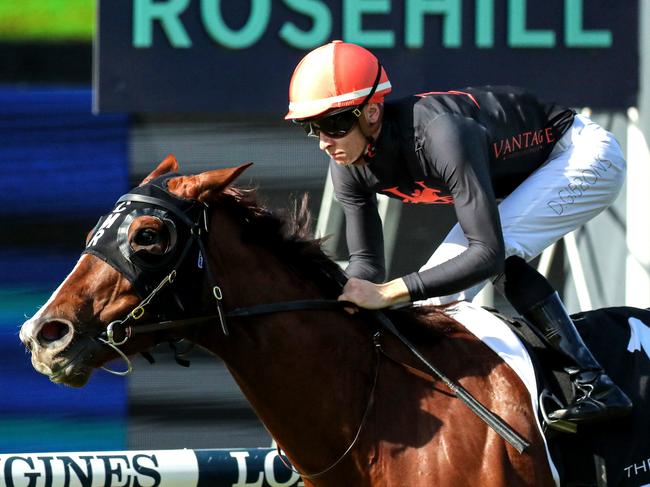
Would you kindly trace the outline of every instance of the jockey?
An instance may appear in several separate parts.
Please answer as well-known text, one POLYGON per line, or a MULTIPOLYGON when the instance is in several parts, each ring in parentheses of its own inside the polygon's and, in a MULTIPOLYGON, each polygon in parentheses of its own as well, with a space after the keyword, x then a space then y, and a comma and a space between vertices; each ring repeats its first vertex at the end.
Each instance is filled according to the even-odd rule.
POLYGON ((362 308, 378 309, 413 300, 423 304, 442 304, 462 299, 472 300, 489 279, 499 277, 509 256, 504 292, 517 311, 541 331, 551 346, 565 355, 572 365, 567 370, 579 394, 571 405, 552 414, 551 418, 584 423, 624 415, 633 407, 628 397, 613 383, 583 343, 558 296, 527 263, 554 242, 597 215, 614 201, 624 181, 626 162, 614 137, 589 119, 559 105, 542 103, 526 91, 511 87, 475 87, 445 92, 429 92, 383 104, 392 87, 385 70, 374 55, 358 45, 335 41, 309 52, 298 64, 291 78, 289 111, 285 118, 301 125, 309 135, 319 139, 319 147, 328 154, 335 193, 344 210, 350 263, 346 270, 350 277, 339 299, 350 301, 362 308), (453 204, 458 222, 420 271, 384 283, 385 274, 382 229, 376 199, 377 192, 409 203, 453 204), (515 285, 517 281, 539 283, 531 287, 515 285))

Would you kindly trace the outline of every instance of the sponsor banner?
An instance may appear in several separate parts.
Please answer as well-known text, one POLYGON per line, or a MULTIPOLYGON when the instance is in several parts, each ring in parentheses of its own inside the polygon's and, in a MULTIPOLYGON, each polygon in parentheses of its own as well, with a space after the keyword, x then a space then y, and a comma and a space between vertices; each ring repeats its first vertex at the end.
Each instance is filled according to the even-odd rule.
POLYGON ((99 0, 99 22, 94 60, 95 108, 104 111, 164 113, 259 114, 280 118, 287 110, 288 85, 294 67, 307 51, 337 38, 365 46, 377 54, 391 78, 394 98, 431 90, 440 91, 480 84, 510 84, 526 87, 544 99, 571 106, 623 109, 635 104, 639 85, 638 0, 614 3, 606 0, 482 0, 470 1, 455 0, 99 0))
POLYGON ((192 450, 163 450, 157 451, 76 452, 72 453, 39 453, 0 455, 0 487, 66 487, 77 486, 92 487, 96 486, 153 487, 195 487, 198 483, 198 466, 195 454, 192 450))
MULTIPOLYGON (((276 449, 258 448, 260 449, 212 450, 195 450, 198 459, 200 475, 198 487, 300 487, 305 486, 298 474, 290 470, 280 459, 276 449)), ((285 456, 285 461, 289 464, 285 456)))
POLYGON ((23 453, 0 455, 0 487, 198 487, 291 487, 304 485, 297 474, 282 463, 275 449, 260 448, 256 449, 174 450, 46 453, 23 453))

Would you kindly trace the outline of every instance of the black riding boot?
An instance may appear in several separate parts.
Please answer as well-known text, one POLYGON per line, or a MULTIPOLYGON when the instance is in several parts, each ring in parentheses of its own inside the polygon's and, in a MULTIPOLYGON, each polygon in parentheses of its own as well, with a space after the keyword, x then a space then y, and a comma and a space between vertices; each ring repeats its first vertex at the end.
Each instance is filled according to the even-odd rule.
POLYGON ((540 331, 551 346, 568 357, 572 365, 566 368, 574 387, 576 395, 573 402, 565 409, 556 410, 548 415, 551 420, 565 420, 577 423, 585 423, 611 419, 625 415, 631 411, 632 403, 623 391, 614 384, 591 353, 582 340, 556 292, 555 292, 522 314, 526 319, 540 331))
POLYGON ((568 360, 571 365, 565 369, 569 374, 576 394, 572 403, 565 409, 561 409, 549 414, 550 419, 584 423, 611 419, 625 415, 631 411, 632 403, 625 393, 613 383, 583 342, 557 293, 543 276, 519 257, 510 257, 506 259, 504 272, 505 282, 498 285, 503 287, 502 292, 518 313, 524 317, 541 333, 552 348, 562 353, 568 360))

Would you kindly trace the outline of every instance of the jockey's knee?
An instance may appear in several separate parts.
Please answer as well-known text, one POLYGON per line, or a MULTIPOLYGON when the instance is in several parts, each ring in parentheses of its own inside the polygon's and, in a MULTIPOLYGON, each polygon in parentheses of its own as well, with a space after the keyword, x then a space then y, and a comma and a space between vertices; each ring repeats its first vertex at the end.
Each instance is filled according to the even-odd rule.
POLYGON ((555 292, 553 288, 549 283, 546 278, 519 256, 512 256, 505 259, 504 272, 494 282, 495 287, 511 304, 519 313, 524 313, 529 310, 536 304, 555 292))

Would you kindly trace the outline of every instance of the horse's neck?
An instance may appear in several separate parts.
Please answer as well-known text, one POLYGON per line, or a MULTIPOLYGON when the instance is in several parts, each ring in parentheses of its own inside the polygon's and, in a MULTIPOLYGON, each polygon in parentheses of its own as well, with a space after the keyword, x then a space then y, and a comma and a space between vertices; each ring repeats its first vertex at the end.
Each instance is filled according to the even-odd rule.
MULTIPOLYGON (((365 384, 372 373, 373 347, 369 334, 345 312, 316 310, 312 311, 290 311, 252 318, 229 320, 230 337, 226 338, 216 331, 202 344, 223 358, 244 393, 271 433, 290 455, 319 438, 335 450, 346 448, 368 395, 365 384), (331 428, 332 421, 348 432, 343 434, 331 428)), ((220 221, 218 233, 211 246, 211 255, 223 292, 226 309, 293 300, 322 298, 323 294, 314 283, 291 272, 283 262, 261 246, 245 245, 239 240, 237 229, 223 227, 237 225, 232 221, 220 221), (228 234, 232 240, 223 239, 228 234)), ((297 452, 291 459, 306 467, 322 465, 322 459, 316 456, 321 453, 330 459, 335 452, 297 452)))
POLYGON ((265 242, 253 243, 242 241, 242 233, 239 223, 227 214, 219 212, 213 216, 212 229, 210 236, 210 253, 217 280, 223 292, 225 306, 231 309, 266 303, 323 297, 323 293, 311 279, 301 277, 294 272, 271 251, 265 247, 265 242))

